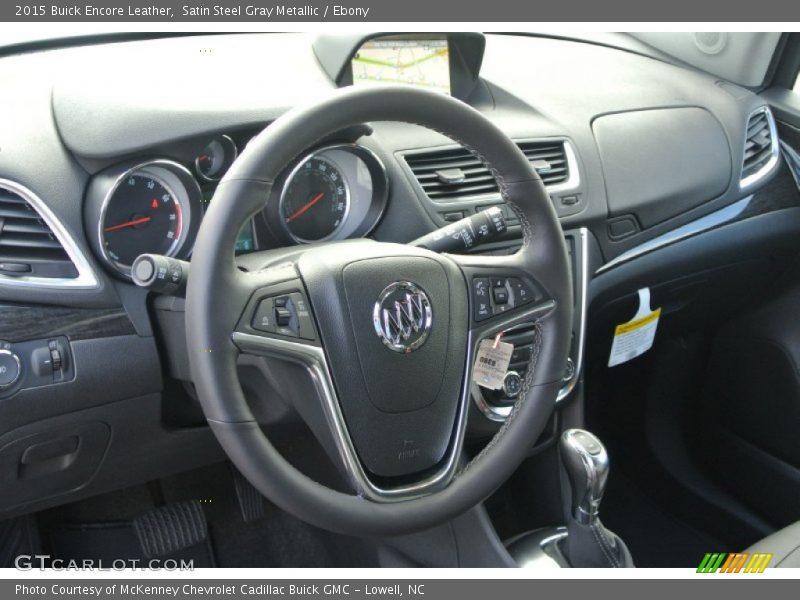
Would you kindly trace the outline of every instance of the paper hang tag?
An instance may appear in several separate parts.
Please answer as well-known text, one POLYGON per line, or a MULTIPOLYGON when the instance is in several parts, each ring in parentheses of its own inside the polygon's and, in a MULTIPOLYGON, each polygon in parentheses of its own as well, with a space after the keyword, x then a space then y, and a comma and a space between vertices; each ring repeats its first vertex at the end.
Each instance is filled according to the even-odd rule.
POLYGON ((483 387, 495 390, 502 387, 514 348, 513 344, 494 341, 490 339, 485 339, 479 345, 472 377, 474 382, 483 387))
POLYGON ((616 327, 613 340, 608 366, 612 367, 629 361, 647 352, 653 345, 661 311, 661 307, 653 311, 650 306, 651 296, 649 287, 638 289, 639 301, 639 308, 633 319, 616 327))

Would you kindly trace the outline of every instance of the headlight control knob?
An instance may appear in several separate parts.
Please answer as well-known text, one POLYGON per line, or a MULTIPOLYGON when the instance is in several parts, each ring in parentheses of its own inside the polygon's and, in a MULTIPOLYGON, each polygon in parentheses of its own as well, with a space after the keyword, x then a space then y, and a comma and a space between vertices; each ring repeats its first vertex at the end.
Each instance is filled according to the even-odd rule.
POLYGON ((19 379, 21 372, 21 365, 19 357, 13 352, 7 349, 0 349, 0 389, 4 389, 10 387, 19 379))

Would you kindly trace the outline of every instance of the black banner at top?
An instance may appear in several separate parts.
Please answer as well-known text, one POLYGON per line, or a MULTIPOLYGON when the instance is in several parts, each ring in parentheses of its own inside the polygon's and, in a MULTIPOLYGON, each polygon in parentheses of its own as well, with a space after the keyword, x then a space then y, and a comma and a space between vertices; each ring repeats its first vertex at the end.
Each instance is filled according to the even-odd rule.
POLYGON ((640 0, 560 0, 556 2, 539 2, 535 0, 306 0, 302 2, 285 2, 270 0, 223 1, 149 0, 19 0, 0 4, 0 21, 11 22, 246 22, 446 22, 672 22, 676 21, 707 22, 800 21, 800 3, 783 0, 762 0, 755 4, 741 0, 673 0, 669 2, 644 2, 640 0))

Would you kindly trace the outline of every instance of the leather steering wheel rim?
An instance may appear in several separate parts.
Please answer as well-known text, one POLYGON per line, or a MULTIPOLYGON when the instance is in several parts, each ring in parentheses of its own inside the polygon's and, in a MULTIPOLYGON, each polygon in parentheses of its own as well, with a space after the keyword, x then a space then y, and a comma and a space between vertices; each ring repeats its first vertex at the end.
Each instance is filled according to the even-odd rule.
POLYGON ((347 534, 366 535, 398 535, 426 529, 446 522, 480 503, 512 475, 546 425, 554 407, 569 349, 572 318, 572 285, 563 233, 543 183, 515 143, 480 112, 449 96, 408 87, 384 86, 337 91, 321 102, 287 112, 252 140, 221 182, 201 226, 193 254, 186 303, 187 342, 192 375, 207 420, 229 458, 260 492, 285 511, 320 527, 347 534), (532 275, 554 302, 552 309, 536 321, 540 340, 531 360, 521 393, 504 425, 481 453, 458 471, 446 487, 430 494, 394 502, 378 502, 332 490, 316 482, 294 468, 267 439, 249 409, 236 373, 236 360, 240 351, 231 339, 244 305, 234 300, 251 292, 247 281, 256 275, 236 270, 232 248, 243 223, 266 205, 274 182, 295 157, 333 133, 360 123, 396 120, 421 125, 447 135, 474 153, 492 171, 503 198, 519 216, 523 235, 522 249, 504 262, 532 275))

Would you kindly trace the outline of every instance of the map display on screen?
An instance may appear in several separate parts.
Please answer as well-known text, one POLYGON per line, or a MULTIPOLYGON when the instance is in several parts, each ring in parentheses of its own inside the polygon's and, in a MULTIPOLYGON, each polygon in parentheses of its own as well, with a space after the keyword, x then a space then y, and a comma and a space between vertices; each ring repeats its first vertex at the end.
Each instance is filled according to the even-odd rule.
POLYGON ((383 39, 366 42, 358 51, 352 60, 353 85, 383 84, 390 83, 411 85, 450 94, 450 86, 449 48, 446 39, 417 40, 393 40, 383 39))

